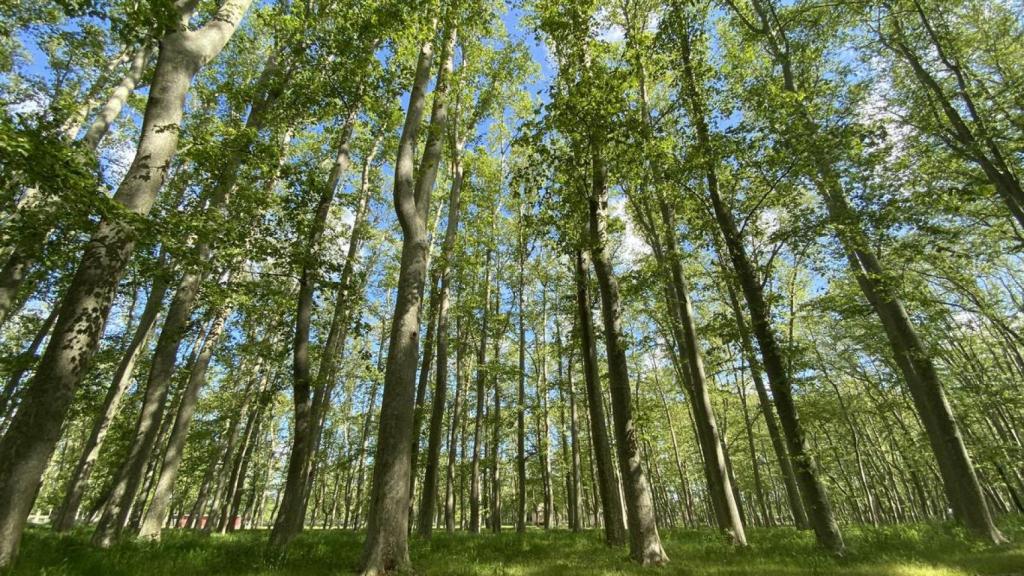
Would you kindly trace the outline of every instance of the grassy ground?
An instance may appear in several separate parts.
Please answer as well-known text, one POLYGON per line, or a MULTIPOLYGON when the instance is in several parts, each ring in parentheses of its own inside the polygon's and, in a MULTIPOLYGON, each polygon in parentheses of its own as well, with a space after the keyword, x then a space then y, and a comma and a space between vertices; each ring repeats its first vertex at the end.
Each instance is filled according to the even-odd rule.
MULTIPOLYGON (((840 560, 816 550, 812 534, 784 528, 749 530, 750 547, 743 550, 732 549, 712 530, 673 530, 662 535, 671 563, 659 569, 643 569, 625 560, 625 549, 609 549, 602 545, 599 532, 573 533, 532 529, 523 537, 508 531, 498 536, 437 533, 431 542, 413 538, 411 555, 418 574, 558 576, 640 574, 798 576, 811 575, 900 576, 952 576, 981 575, 1024 576, 1024 518, 1003 525, 1014 544, 995 548, 969 541, 959 529, 946 525, 923 525, 879 528, 847 527, 844 531, 850 551, 840 560)), ((228 576, 350 574, 356 569, 363 534, 339 531, 306 531, 283 558, 269 558, 265 549, 266 531, 246 531, 220 537, 181 531, 167 531, 162 543, 127 542, 104 552, 89 546, 87 530, 60 537, 45 529, 33 528, 26 534, 13 575, 180 576, 203 575, 228 576)))

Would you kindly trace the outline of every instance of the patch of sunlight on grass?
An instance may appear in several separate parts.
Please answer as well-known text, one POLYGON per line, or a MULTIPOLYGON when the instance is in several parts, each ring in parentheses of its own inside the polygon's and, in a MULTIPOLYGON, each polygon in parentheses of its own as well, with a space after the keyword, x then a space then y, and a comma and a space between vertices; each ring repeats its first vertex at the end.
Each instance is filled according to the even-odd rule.
POLYGON ((913 563, 909 564, 892 564, 885 566, 878 576, 970 576, 968 572, 961 570, 944 566, 936 566, 913 563))

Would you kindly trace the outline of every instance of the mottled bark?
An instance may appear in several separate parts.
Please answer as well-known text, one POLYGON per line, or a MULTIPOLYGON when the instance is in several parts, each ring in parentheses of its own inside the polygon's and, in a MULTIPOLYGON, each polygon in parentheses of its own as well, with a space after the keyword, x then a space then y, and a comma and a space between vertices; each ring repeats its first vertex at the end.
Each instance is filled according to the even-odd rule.
POLYGON ((169 285, 163 269, 166 258, 162 253, 160 269, 153 281, 146 303, 131 341, 125 350, 115 372, 103 404, 102 411, 97 419, 85 444, 78 462, 70 478, 60 510, 53 522, 53 529, 58 532, 70 530, 74 525, 94 465, 99 455, 109 427, 119 410, 122 397, 130 384, 136 363, 149 341, 169 285))
MULTIPOLYGON (((40 362, 39 369, 27 387, 24 401, 0 444, 0 460, 10 464, 0 469, 0 569, 13 561, 38 483, 57 441, 75 390, 83 377, 97 348, 118 283, 133 252, 137 232, 132 220, 110 215, 101 221, 86 247, 81 261, 63 298, 53 334, 40 362)), ((193 31, 182 26, 163 38, 135 158, 112 200, 131 214, 146 215, 154 204, 176 150, 185 97, 194 75, 222 50, 252 0, 228 0, 205 26, 193 31)))

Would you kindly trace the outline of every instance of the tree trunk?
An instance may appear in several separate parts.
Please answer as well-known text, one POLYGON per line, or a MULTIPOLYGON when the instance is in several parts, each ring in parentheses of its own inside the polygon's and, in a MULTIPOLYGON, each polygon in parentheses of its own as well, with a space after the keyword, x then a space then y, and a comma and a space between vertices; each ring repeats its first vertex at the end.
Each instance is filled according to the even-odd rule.
MULTIPOLYGON (((62 301, 53 334, 34 377, 27 386, 25 399, 0 444, 0 460, 9 464, 0 470, 0 568, 10 565, 16 553, 38 484, 57 441, 76 388, 81 381, 96 350, 118 284, 133 251, 137 232, 132 224, 123 219, 103 218, 86 247, 79 266, 62 301)), ((162 185, 176 150, 178 131, 183 115, 185 97, 192 79, 199 69, 217 55, 230 38, 251 0, 228 0, 204 27, 195 31, 182 28, 164 37, 149 97, 136 156, 113 200, 130 212, 140 215, 148 214, 162 185)))
POLYGON ((117 118, 120 114, 127 100, 131 95, 140 81, 152 56, 153 48, 152 44, 146 43, 138 48, 134 53, 126 75, 111 93, 108 99, 97 113, 92 123, 83 138, 83 142, 88 149, 95 152, 117 118))
MULTIPOLYGON (((852 271, 865 297, 879 316, 897 364, 903 374, 935 455, 946 496, 956 516, 976 536, 997 544, 1007 542, 992 520, 981 486, 929 351, 920 339, 902 301, 886 283, 886 274, 869 243, 859 216, 848 203, 842 182, 825 150, 814 146, 810 148, 814 180, 827 208, 829 219, 847 255, 852 271)), ((785 42, 787 32, 776 22, 769 23, 768 11, 773 9, 771 5, 765 6, 763 0, 753 0, 753 6, 770 36, 766 38, 773 56, 783 71, 783 89, 791 94, 797 92, 790 55, 786 46, 772 39, 777 35, 785 42)), ((799 103, 796 120, 804 138, 812 142, 817 140, 818 126, 804 105, 799 103)), ((923 12, 918 12, 927 30, 929 23, 923 12)), ((962 94, 967 97, 966 86, 961 82, 962 94)), ((938 45, 940 58, 945 58, 938 45)))
MULTIPOLYGON (((493 388, 493 413, 491 417, 493 421, 491 448, 490 502, 489 517, 491 531, 496 534, 501 532, 501 483, 500 448, 502 439, 501 432, 501 383, 498 369, 489 372, 493 388)), ((501 276, 500 259, 496 259, 494 299, 494 313, 496 320, 501 320, 501 276)), ((503 333, 497 330, 492 339, 492 361, 497 366, 500 361, 500 347, 503 333)))
POLYGON ((414 83, 395 165, 394 201, 403 237, 396 302, 384 379, 384 385, 366 537, 361 564, 363 573, 369 576, 407 569, 410 565, 408 551, 408 518, 417 360, 419 349, 420 309, 425 278, 428 243, 427 226, 430 198, 441 157, 443 137, 447 121, 446 91, 452 63, 453 26, 441 51, 441 65, 435 88, 429 132, 414 187, 414 158, 417 127, 421 119, 425 98, 424 91, 429 79, 433 49, 432 41, 425 41, 419 55, 414 83))
POLYGON ((549 446, 549 417, 547 405, 546 338, 546 296, 542 288, 542 296, 541 325, 535 332, 535 340, 537 359, 537 422, 538 456, 540 463, 544 506, 543 525, 544 529, 550 529, 552 524, 553 498, 551 475, 551 462, 549 446))
POLYGON ((755 491, 755 495, 762 521, 762 525, 769 526, 775 525, 767 504, 754 437, 753 424, 747 402, 747 392, 744 387, 743 379, 741 375, 736 380, 737 392, 740 400, 741 410, 744 420, 745 433, 747 440, 748 450, 750 454, 755 491))
MULTIPOLYGON (((188 330, 188 326, 199 291, 212 262, 214 247, 211 241, 201 239, 193 249, 198 264, 185 270, 170 303, 153 355, 143 401, 143 407, 136 425, 135 438, 119 471, 107 505, 96 527, 92 542, 99 547, 108 548, 119 538, 123 521, 137 492, 148 456, 152 452, 158 425, 163 414, 180 344, 188 330)), ((257 84, 256 96, 253 100, 244 130, 235 138, 229 149, 226 162, 218 177, 209 199, 208 210, 226 212, 228 202, 237 182, 242 163, 249 155, 254 138, 263 127, 270 108, 282 92, 277 80, 279 69, 276 56, 272 55, 267 61, 257 84)))
MULTIPOLYGON (((304 244, 306 250, 299 280, 294 337, 292 351, 294 412, 292 446, 290 453, 283 496, 276 521, 270 535, 270 546, 283 549, 302 531, 305 515, 310 469, 319 432, 311 395, 312 378, 309 354, 310 329, 317 281, 320 245, 336 190, 349 164, 349 141, 354 128, 355 110, 349 114, 341 131, 337 154, 327 183, 321 193, 312 217, 304 244)), ((327 351, 323 359, 334 360, 334 355, 327 351)), ((321 380, 320 386, 330 385, 321 380)))
POLYGON ((230 308, 226 306, 216 317, 208 330, 194 362, 174 420, 167 446, 164 453, 154 496, 140 524, 139 537, 154 540, 160 539, 162 525, 167 512, 184 451, 189 428, 198 400, 200 391, 206 380, 206 375, 215 349, 227 317, 230 313, 230 308))
POLYGON ((613 473, 613 464, 609 439, 607 430, 603 396, 600 389, 600 380, 596 344, 588 285, 587 263, 583 252, 577 251, 575 257, 575 278, 581 350, 583 360, 594 462, 597 472, 597 486, 600 497, 606 544, 613 546, 624 544, 626 540, 625 526, 620 507, 618 485, 613 473))
POLYGON ((432 402, 432 410, 428 436, 427 464, 425 468, 419 517, 418 531, 420 535, 429 538, 433 528, 434 510, 437 497, 438 471, 448 385, 448 350, 449 346, 448 329, 450 278, 449 261, 453 258, 458 230, 461 207, 461 190, 463 182, 463 169, 461 163, 462 142, 456 142, 452 152, 452 180, 448 203, 448 215, 439 268, 440 282, 438 296, 436 382, 432 402))
MULTIPOLYGON (((573 378, 573 359, 570 351, 567 360, 566 385, 569 402, 570 418, 571 463, 569 483, 571 489, 569 493, 570 527, 574 533, 583 530, 581 498, 582 487, 581 460, 578 417, 578 413, 575 388, 573 378)), ((558 343, 559 349, 562 350, 562 340, 559 332, 558 343)))
POLYGON ((526 403, 526 340, 524 294, 525 290, 525 264, 527 257, 527 250, 524 226, 525 201, 519 206, 518 239, 518 290, 516 295, 518 312, 518 347, 517 426, 516 431, 517 453, 516 457, 517 477, 516 533, 525 533, 527 508, 526 437, 525 417, 526 403))
MULTIPOLYGON (((101 414, 94 424, 75 469, 71 476, 60 511, 52 524, 55 532, 65 532, 73 527, 94 465, 98 457, 110 425, 119 410, 121 400, 131 381, 136 362, 149 341, 158 315, 161 309, 169 284, 163 273, 164 266, 161 265, 148 294, 146 303, 132 339, 124 353, 115 373, 104 402, 101 414)), ((162 264, 167 260, 163 253, 160 260, 162 264)))
POLYGON ((590 249, 601 295, 602 311, 605 335, 617 452, 626 505, 631 559, 645 565, 666 563, 669 559, 662 547, 655 519, 651 489, 643 469, 632 410, 632 403, 621 323, 618 284, 613 272, 607 242, 607 172, 603 156, 604 151, 598 135, 591 134, 592 187, 589 202, 589 221, 590 249))
POLYGON ((490 300, 490 274, 493 251, 488 249, 486 259, 485 268, 483 305, 480 342, 478 347, 476 382, 476 409, 474 423, 473 450, 471 468, 470 520, 469 529, 471 533, 480 533, 481 478, 480 465, 480 446, 483 441, 483 422, 484 418, 487 368, 487 343, 490 300))
POLYGON ((711 145, 710 132, 706 120, 706 109, 698 89, 698 82, 692 57, 689 34, 684 34, 682 38, 684 69, 684 82, 688 107, 704 162, 705 179, 715 217, 724 238, 727 250, 745 297, 751 316, 754 333, 760 347, 764 368, 767 374, 807 513, 819 545, 839 554, 844 548, 842 537, 831 510, 831 504, 808 449, 803 427, 799 420, 792 394, 792 384, 784 364, 778 342, 772 327, 761 284, 749 259, 738 228, 732 215, 721 198, 717 170, 717 160, 711 145))
POLYGON ((468 382, 467 373, 464 365, 465 347, 463 340, 464 333, 461 326, 461 318, 456 319, 456 332, 459 344, 456 350, 456 392, 452 408, 451 421, 449 432, 446 477, 446 491, 444 513, 445 528, 447 533, 453 533, 455 529, 455 478, 456 458, 458 451, 459 425, 462 421, 464 398, 468 382))
MULTIPOLYGON (((749 365, 763 419, 781 472, 787 495, 787 500, 797 529, 805 529, 810 526, 796 480, 792 465, 779 430, 772 399, 768 395, 767 389, 763 380, 761 368, 754 350, 750 335, 750 331, 740 306, 733 278, 726 270, 726 289, 732 311, 736 322, 742 348, 749 365)), ((716 251, 721 255, 724 251, 716 247, 716 251)))

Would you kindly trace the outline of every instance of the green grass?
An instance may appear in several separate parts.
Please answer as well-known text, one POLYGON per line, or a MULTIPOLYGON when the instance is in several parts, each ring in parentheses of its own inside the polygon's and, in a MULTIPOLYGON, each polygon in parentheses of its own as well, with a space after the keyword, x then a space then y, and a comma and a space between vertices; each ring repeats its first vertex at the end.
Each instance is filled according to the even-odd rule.
MULTIPOLYGON (((848 554, 837 559, 814 548, 813 534, 785 528, 749 530, 750 547, 734 550, 712 530, 667 530, 662 537, 672 563, 664 567, 644 569, 627 561, 625 549, 603 547, 599 531, 577 533, 532 529, 523 537, 508 531, 498 536, 437 533, 431 541, 412 539, 411 555, 417 574, 559 576, 641 574, 797 576, 814 575, 907 576, 1024 575, 1024 520, 1016 519, 1003 526, 1015 543, 997 548, 969 540, 960 529, 942 524, 874 528, 846 527, 848 554)), ((87 529, 61 537, 45 529, 31 528, 25 536, 19 561, 10 575, 181 576, 321 575, 354 573, 359 557, 363 534, 340 531, 306 531, 283 557, 271 558, 266 551, 266 531, 245 531, 222 537, 183 531, 166 531, 162 543, 126 542, 106 551, 89 546, 87 529)))

